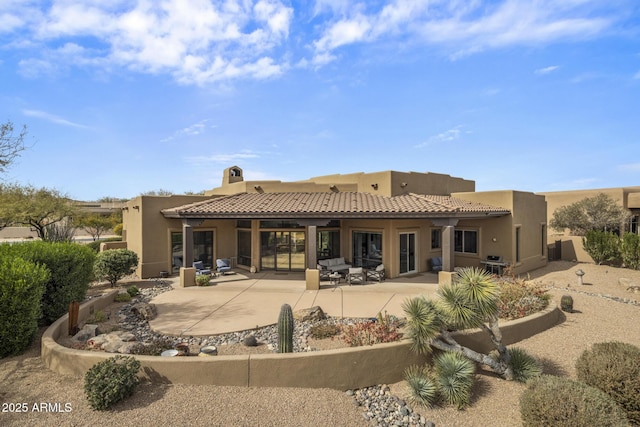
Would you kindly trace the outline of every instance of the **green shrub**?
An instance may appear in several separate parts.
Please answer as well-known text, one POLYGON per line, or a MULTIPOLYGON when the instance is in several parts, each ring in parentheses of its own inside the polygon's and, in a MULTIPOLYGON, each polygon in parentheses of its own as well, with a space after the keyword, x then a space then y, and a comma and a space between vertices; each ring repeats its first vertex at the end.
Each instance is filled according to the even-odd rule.
POLYGON ((615 233, 593 230, 588 232, 587 232, 583 238, 583 245, 585 250, 592 258, 596 264, 610 263, 616 260, 620 257, 620 239, 615 233))
POLYGON ((590 350, 585 350, 576 362, 576 374, 578 379, 591 386, 599 389, 606 393, 624 409, 629 420, 636 425, 640 425, 640 348, 630 344, 619 342, 595 343, 590 350))
POLYGON ((309 333, 312 338, 318 339, 322 339, 332 337, 340 333, 340 326, 332 323, 321 322, 313 325, 309 328, 309 333))
POLYGON ((197 286, 207 286, 210 284, 211 276, 212 275, 204 274, 200 274, 195 277, 195 281, 197 286))
POLYGON ((98 310, 91 316, 86 320, 86 323, 91 324, 101 323, 107 321, 107 317, 103 310, 98 310))
POLYGON ((132 297, 138 296, 140 292, 139 289, 135 286, 129 286, 131 287, 127 288, 127 293, 132 297))
POLYGON ((114 302, 127 302, 131 301, 132 298, 130 294, 125 292, 126 293, 118 293, 114 298, 114 302))
POLYGON ((96 364, 88 370, 85 376, 84 387, 85 393, 91 407, 96 410, 103 410, 131 395, 139 381, 137 374, 141 365, 139 361, 132 357, 126 356, 115 356, 96 364))
POLYGON ((113 238, 108 238, 96 240, 86 244, 86 246, 92 249, 95 253, 99 253, 100 249, 101 243, 106 242, 118 241, 122 241, 122 237, 111 237, 113 238))
POLYGON ((628 426, 624 411, 606 394, 600 390, 582 383, 559 377, 543 375, 529 381, 520 399, 520 408, 522 420, 524 427, 545 426, 579 427, 588 426, 628 426))
POLYGON ((0 257, 12 254, 31 262, 45 266, 49 271, 49 278, 41 301, 42 311, 42 323, 49 324, 68 312, 69 303, 76 301, 80 302, 84 300, 93 276, 92 270, 95 254, 84 245, 73 243, 34 241, 30 242, 10 245, 6 244, 0 245, 0 257))
POLYGON ((130 250, 124 249, 113 249, 102 252, 97 255, 94 267, 94 271, 95 275, 98 280, 107 280, 113 288, 119 280, 126 276, 134 273, 138 263, 138 257, 136 253, 130 250))
POLYGON ((640 236, 634 233, 624 233, 623 237, 620 243, 620 250, 622 261, 625 267, 636 270, 640 269, 640 236))
POLYGON ((542 368, 538 361, 523 350, 517 347, 509 347, 508 351, 510 358, 510 365, 513 371, 513 380, 520 382, 525 382, 542 374, 542 368))
POLYGON ((31 343, 36 335, 41 314, 41 301, 49 275, 48 270, 44 267, 14 256, 1 256, 0 261, 0 334, 0 357, 16 354, 25 350, 31 343))
POLYGON ((123 230, 123 225, 122 223, 118 223, 120 224, 116 224, 113 228, 113 231, 116 235, 121 236, 122 236, 123 230))

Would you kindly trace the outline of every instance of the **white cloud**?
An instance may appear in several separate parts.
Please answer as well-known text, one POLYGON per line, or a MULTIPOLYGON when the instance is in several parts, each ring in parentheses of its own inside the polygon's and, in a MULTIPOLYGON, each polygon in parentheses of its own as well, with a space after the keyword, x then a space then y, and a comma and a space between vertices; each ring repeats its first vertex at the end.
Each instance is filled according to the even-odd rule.
POLYGON ((43 119, 52 123, 73 127, 85 129, 89 129, 89 127, 84 125, 73 122, 59 116, 49 113, 43 111, 26 109, 21 112, 27 116, 39 118, 43 119))
POLYGON ((536 74, 543 75, 548 74, 555 71, 560 67, 555 65, 554 66, 550 66, 538 69, 533 72, 536 74))
POLYGON ((463 133, 462 130, 462 126, 457 126, 436 135, 430 137, 425 141, 415 146, 415 148, 422 148, 436 144, 450 143, 459 139, 463 133))
POLYGON ((214 128, 218 126, 211 126, 207 127, 207 123, 210 119, 205 119, 198 122, 177 131, 172 135, 160 141, 163 142, 167 142, 178 138, 192 136, 196 136, 204 133, 207 128, 214 128))
MULTIPOLYGON (((68 61, 65 65, 81 65, 119 66, 146 73, 171 73, 179 82, 203 84, 214 81, 242 78, 263 79, 278 75, 288 68, 285 60, 277 58, 275 50, 288 38, 294 11, 279 0, 272 0, 211 2, 207 0, 166 0, 162 2, 115 0, 110 1, 88 0, 81 2, 66 0, 52 0, 50 8, 40 5, 38 18, 31 21, 20 20, 17 14, 4 16, 0 7, 0 22, 10 22, 17 37, 28 38, 37 46, 31 58, 24 58, 24 65, 39 61, 41 70, 63 68, 61 59, 68 61), (60 58, 52 54, 61 40, 80 47, 74 54, 60 58)), ((22 5, 21 11, 28 10, 22 5)))
POLYGON ((237 153, 230 153, 224 154, 220 153, 208 156, 190 156, 185 158, 186 161, 193 164, 203 164, 216 163, 229 164, 237 161, 238 160, 242 160, 258 158, 261 156, 257 153, 249 150, 245 150, 237 153))
POLYGON ((618 170, 625 172, 631 172, 633 173, 640 172, 640 163, 634 163, 630 164, 626 164, 620 165, 618 166, 618 170))
POLYGON ((519 0, 503 0, 495 3, 477 0, 459 1, 441 0, 426 1, 406 0, 392 0, 378 10, 364 10, 361 3, 352 6, 352 10, 342 11, 343 17, 326 25, 320 37, 314 44, 316 56, 329 52, 341 46, 358 42, 371 42, 381 39, 408 38, 416 42, 444 47, 453 58, 485 50, 517 45, 537 45, 567 40, 586 39, 595 36, 612 27, 616 19, 607 15, 616 13, 613 8, 598 15, 596 8, 606 8, 596 1, 586 0, 567 1, 561 0, 542 0, 534 2, 526 2, 519 0))

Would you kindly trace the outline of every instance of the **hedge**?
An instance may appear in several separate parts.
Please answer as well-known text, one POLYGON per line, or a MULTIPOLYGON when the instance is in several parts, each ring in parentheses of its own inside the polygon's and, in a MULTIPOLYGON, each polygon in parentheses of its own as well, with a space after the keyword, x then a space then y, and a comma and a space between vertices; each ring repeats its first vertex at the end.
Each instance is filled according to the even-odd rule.
POLYGON ((38 327, 38 323, 41 313, 41 301, 49 275, 48 270, 44 267, 14 256, 1 256, 0 262, 0 321, 0 357, 20 353, 27 349, 36 335, 38 327))

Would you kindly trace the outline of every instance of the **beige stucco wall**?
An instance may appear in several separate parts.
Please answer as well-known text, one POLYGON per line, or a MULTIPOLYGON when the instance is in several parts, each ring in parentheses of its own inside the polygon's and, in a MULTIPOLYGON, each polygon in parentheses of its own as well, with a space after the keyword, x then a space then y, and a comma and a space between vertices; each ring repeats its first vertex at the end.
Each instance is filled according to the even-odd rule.
MULTIPOLYGON (((142 365, 140 375, 155 382, 193 384, 208 384, 226 386, 330 388, 342 390, 360 388, 378 384, 393 383, 403 380, 405 368, 411 365, 425 363, 427 359, 411 351, 409 339, 398 342, 370 346, 304 353, 201 357, 180 357, 134 356, 142 365)), ((41 357, 45 365, 53 371, 63 375, 78 376, 83 375, 95 364, 115 355, 110 353, 76 350, 59 345, 56 341, 68 331, 68 313, 52 324, 44 333, 41 342, 41 357)), ((547 310, 526 318, 501 324, 504 345, 509 345, 532 336, 558 324, 562 319, 562 313, 552 304, 547 310)), ((488 351, 490 343, 486 331, 474 330, 454 334, 460 343, 478 351, 488 351)), ((100 310, 112 302, 117 291, 113 291, 106 295, 81 305, 79 316, 80 323, 85 321, 91 310, 100 310)))
MULTIPOLYGON (((542 192, 538 194, 546 198, 547 206, 547 215, 550 221, 555 210, 561 207, 570 205, 584 199, 594 197, 601 193, 610 197, 621 206, 628 209, 640 209, 640 186, 627 187, 596 189, 564 191, 554 192, 542 192)), ((562 260, 582 262, 593 262, 592 258, 584 251, 581 237, 577 236, 570 236, 569 230, 555 230, 548 226, 548 243, 552 244, 556 241, 561 241, 562 249, 562 260)))
POLYGON ((547 264, 546 238, 547 220, 546 215, 547 209, 544 197, 532 193, 509 190, 499 191, 468 193, 455 193, 451 196, 471 201, 479 202, 508 209, 513 213, 508 216, 479 221, 475 220, 461 220, 456 228, 480 228, 480 251, 478 256, 470 255, 456 255, 456 266, 468 266, 477 265, 489 255, 502 256, 504 261, 510 263, 514 268, 514 274, 520 274, 543 266, 547 264), (516 228, 520 228, 520 259, 516 262, 516 228))

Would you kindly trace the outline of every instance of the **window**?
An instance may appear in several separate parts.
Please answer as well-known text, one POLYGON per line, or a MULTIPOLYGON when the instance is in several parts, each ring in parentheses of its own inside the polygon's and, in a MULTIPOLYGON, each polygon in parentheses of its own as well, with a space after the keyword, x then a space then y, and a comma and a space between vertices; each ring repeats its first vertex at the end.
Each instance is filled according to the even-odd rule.
POLYGON ((368 232, 353 232, 353 242, 352 263, 354 267, 374 268, 382 263, 382 233, 368 232))
POLYGON ((171 232, 171 239, 172 271, 179 272, 181 267, 191 267, 194 261, 203 261, 205 267, 210 268, 214 266, 213 244, 214 236, 214 231, 201 231, 193 230, 193 260, 185 263, 183 260, 182 236, 182 232, 171 232))
POLYGON ((336 258, 340 256, 340 230, 321 230, 317 232, 317 259, 321 259, 336 258))
POLYGON ((515 232, 515 249, 516 253, 515 255, 516 263, 521 261, 520 260, 520 232, 521 228, 520 227, 516 227, 515 232))
POLYGON ((441 229, 431 229, 431 249, 437 249, 441 248, 441 229))
POLYGON ((547 225, 543 224, 541 226, 541 256, 545 257, 546 238, 546 226, 547 225))
POLYGON ((251 231, 245 230, 238 230, 237 233, 238 246, 237 255, 237 260, 238 264, 248 266, 252 266, 251 251, 251 231))
POLYGON ((478 253, 477 241, 478 241, 477 231, 473 230, 454 230, 454 252, 476 254, 478 253))

